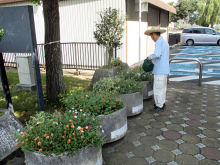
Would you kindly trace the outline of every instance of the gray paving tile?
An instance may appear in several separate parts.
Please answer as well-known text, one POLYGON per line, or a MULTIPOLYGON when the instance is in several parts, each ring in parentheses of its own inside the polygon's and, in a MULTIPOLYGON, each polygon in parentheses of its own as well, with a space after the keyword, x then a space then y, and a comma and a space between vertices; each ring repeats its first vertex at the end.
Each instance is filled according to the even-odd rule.
POLYGON ((152 156, 148 157, 144 159, 150 164, 156 161, 152 156))
POLYGON ((202 160, 206 158, 207 157, 202 156, 204 155, 198 154, 196 155, 194 155, 194 157, 201 161, 202 160))
POLYGON ((183 153, 178 149, 174 149, 176 150, 172 150, 171 152, 176 155, 179 155, 183 153))
POLYGON ((133 152, 128 152, 124 154, 127 156, 125 157, 130 158, 135 156, 133 152))

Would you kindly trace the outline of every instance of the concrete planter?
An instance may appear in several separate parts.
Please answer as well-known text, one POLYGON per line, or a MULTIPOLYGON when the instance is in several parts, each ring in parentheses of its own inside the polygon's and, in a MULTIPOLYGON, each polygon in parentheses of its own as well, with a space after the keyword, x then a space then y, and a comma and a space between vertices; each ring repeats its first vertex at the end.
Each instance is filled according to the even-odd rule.
POLYGON ((149 80, 151 81, 141 81, 140 83, 144 85, 146 85, 146 87, 143 91, 143 99, 149 99, 153 97, 153 80, 149 80))
POLYGON ((100 119, 102 130, 104 130, 104 135, 105 135, 107 140, 106 143, 114 142, 114 141, 118 140, 124 136, 127 132, 127 118, 126 105, 125 107, 111 114, 107 115, 102 115, 98 116, 100 119))
POLYGON ((0 112, 2 112, 5 114, 0 117, 0 162, 4 164, 3 162, 6 161, 7 157, 12 156, 15 151, 19 149, 17 146, 15 146, 16 141, 13 135, 13 131, 16 130, 20 130, 18 131, 23 132, 24 127, 20 121, 16 118, 12 112, 7 109, 1 109, 0 107, 0 112))
POLYGON ((143 110, 143 93, 141 92, 135 92, 137 93, 126 94, 122 94, 118 96, 118 98, 125 101, 127 113, 127 116, 133 116, 142 112, 143 110))
POLYGON ((53 156, 52 157, 43 155, 38 152, 35 152, 25 153, 25 159, 26 165, 73 165, 71 164, 78 165, 102 165, 103 162, 102 157, 102 150, 101 148, 89 147, 85 147, 74 153, 76 154, 72 156, 67 156, 67 153, 69 152, 65 152, 65 155, 61 154, 57 156, 53 154, 53 156))
POLYGON ((100 81, 101 78, 108 77, 115 77, 117 74, 118 71, 119 73, 124 70, 129 68, 127 63, 125 63, 125 66, 121 69, 117 68, 107 69, 96 69, 92 79, 90 83, 90 85, 91 85, 93 86, 96 82, 100 81))

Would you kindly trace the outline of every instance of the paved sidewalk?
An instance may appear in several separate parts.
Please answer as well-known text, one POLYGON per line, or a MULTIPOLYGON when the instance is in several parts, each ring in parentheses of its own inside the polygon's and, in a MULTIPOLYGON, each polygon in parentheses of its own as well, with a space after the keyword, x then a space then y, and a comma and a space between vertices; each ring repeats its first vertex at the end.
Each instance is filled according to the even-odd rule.
POLYGON ((147 100, 144 101, 144 111, 140 114, 136 116, 128 118, 128 132, 125 137, 116 142, 111 143, 103 146, 103 153, 104 165, 143 165, 147 164, 156 165, 162 165, 166 164, 171 165, 215 165, 220 164, 220 90, 220 86, 201 85, 202 87, 197 86, 197 84, 175 82, 171 82, 168 84, 166 108, 164 112, 155 113, 148 110, 153 107, 153 99, 147 100))

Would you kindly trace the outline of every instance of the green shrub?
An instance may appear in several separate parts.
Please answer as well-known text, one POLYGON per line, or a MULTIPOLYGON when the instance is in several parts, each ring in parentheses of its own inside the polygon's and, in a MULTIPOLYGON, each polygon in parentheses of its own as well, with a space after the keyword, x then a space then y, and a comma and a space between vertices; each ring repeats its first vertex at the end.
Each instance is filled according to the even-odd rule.
POLYGON ((125 80, 132 79, 136 80, 137 81, 149 81, 153 80, 154 76, 153 76, 152 72, 148 72, 148 73, 143 70, 142 67, 143 66, 138 66, 140 67, 137 67, 130 69, 125 70, 120 73, 118 73, 118 75, 120 78, 124 78, 125 80))
POLYGON ((113 68, 117 68, 122 69, 123 68, 125 64, 121 61, 119 57, 117 58, 112 58, 111 63, 111 67, 113 68))
POLYGON ((142 91, 145 87, 145 85, 143 85, 139 82, 133 79, 127 79, 121 78, 117 76, 115 78, 113 77, 103 78, 99 81, 94 84, 93 89, 95 92, 99 92, 103 91, 116 94, 128 94, 142 91))

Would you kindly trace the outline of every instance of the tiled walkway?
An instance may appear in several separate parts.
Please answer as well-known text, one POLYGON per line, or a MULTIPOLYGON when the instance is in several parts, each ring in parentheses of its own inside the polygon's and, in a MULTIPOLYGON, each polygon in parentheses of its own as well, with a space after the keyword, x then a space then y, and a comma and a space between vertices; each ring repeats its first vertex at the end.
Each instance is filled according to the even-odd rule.
POLYGON ((116 142, 111 143, 103 146, 103 153, 104 165, 143 165, 147 164, 156 165, 215 165, 220 164, 220 90, 220 86, 203 85, 201 88, 195 84, 175 82, 170 82, 168 86, 166 108, 164 112, 157 112, 159 113, 150 112, 149 110, 153 105, 153 99, 147 100, 144 101, 144 112, 136 116, 128 118, 128 131, 125 137, 116 142))

